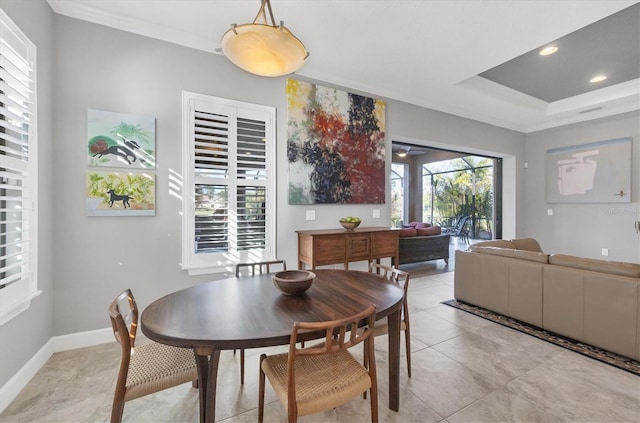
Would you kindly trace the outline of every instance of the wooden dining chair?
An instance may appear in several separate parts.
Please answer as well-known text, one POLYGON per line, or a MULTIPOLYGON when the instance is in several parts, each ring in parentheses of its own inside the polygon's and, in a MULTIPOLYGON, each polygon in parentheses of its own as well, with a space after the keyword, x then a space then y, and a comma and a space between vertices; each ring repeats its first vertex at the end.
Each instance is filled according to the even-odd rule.
POLYGON ((279 399, 287 410, 288 422, 297 422, 297 417, 316 413, 334 408, 368 391, 370 395, 371 419, 373 423, 378 423, 377 383, 374 345, 372 331, 375 321, 375 305, 352 316, 339 320, 325 322, 293 323, 288 353, 269 356, 262 354, 260 360, 259 398, 258 421, 262 423, 264 416, 265 377, 268 378, 279 399), (324 333, 323 343, 305 348, 297 346, 298 338, 301 334, 318 331, 324 333), (370 358, 368 368, 358 362, 347 349, 363 342, 370 358), (358 328, 364 320, 365 326, 358 328))
MULTIPOLYGON (((401 329, 404 333, 406 352, 408 377, 411 377, 411 361, 410 338, 410 324, 408 306, 409 273, 403 271, 398 269, 375 263, 371 263, 369 267, 369 272, 378 274, 383 278, 397 284, 403 288, 404 293, 401 322, 401 329)), ((374 336, 380 336, 388 333, 388 327, 387 320, 384 319, 377 322, 374 328, 374 336)), ((367 359, 365 349, 365 363, 367 359)))
MULTIPOLYGON (((273 260, 260 262, 248 262, 236 264, 236 269, 235 271, 236 277, 250 276, 258 274, 266 274, 281 270, 286 270, 286 261, 277 259, 273 260)), ((244 384, 245 364, 245 349, 240 349, 240 367, 241 377, 240 375, 241 384, 244 384)), ((236 351, 234 348, 234 355, 236 351)))
POLYGON ((260 274, 267 274, 277 270, 286 270, 286 260, 275 260, 259 262, 252 262, 240 263, 236 264, 236 277, 260 274), (275 269, 271 270, 273 266, 275 269))
POLYGON ((120 365, 112 407, 111 423, 120 422, 122 418, 125 402, 188 382, 193 382, 193 387, 197 386, 197 371, 194 353, 191 349, 174 347, 154 342, 137 346, 135 344, 138 322, 138 309, 132 291, 127 289, 116 298, 109 307, 109 314, 115 338, 120 345, 122 351, 120 365))

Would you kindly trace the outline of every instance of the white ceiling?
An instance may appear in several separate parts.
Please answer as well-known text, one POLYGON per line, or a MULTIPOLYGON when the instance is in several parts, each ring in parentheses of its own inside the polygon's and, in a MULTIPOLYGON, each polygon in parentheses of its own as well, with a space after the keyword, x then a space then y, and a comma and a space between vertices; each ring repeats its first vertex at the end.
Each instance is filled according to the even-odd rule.
MULTIPOLYGON (((635 4, 640 0, 456 0, 271 0, 276 21, 284 20, 286 26, 302 41, 311 54, 305 66, 296 74, 378 96, 402 101, 526 133, 640 109, 640 80, 636 79, 553 102, 544 101, 478 76, 482 73, 635 4)), ((232 23, 251 23, 258 12, 261 0, 47 0, 56 13, 167 41, 216 54, 222 36, 232 23)), ((547 77, 556 83, 564 77, 555 71, 547 77)))

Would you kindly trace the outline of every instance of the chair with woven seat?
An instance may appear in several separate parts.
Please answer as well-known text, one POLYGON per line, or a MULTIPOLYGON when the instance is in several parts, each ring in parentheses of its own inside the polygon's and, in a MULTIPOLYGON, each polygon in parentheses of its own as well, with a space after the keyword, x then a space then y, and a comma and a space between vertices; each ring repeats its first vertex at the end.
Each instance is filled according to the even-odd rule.
MULTIPOLYGON (((273 260, 260 262, 249 262, 236 264, 236 268, 235 273, 236 277, 249 276, 259 274, 267 274, 271 273, 280 267, 280 270, 286 270, 286 261, 277 259, 273 260)), ((241 384, 244 384, 245 364, 245 349, 240 349, 240 358, 241 384)), ((234 355, 236 351, 234 348, 234 355)))
POLYGON ((271 266, 281 267, 281 270, 286 270, 286 260, 272 260, 270 261, 256 262, 252 262, 240 263, 236 264, 236 277, 246 276, 247 275, 266 274, 271 273, 275 270, 271 266))
POLYGON ((265 378, 268 378, 279 399, 287 411, 289 422, 297 422, 297 417, 316 413, 337 407, 360 395, 369 391, 372 422, 377 423, 378 417, 376 367, 372 331, 375 321, 375 305, 352 316, 339 320, 324 322, 297 322, 293 324, 288 353, 267 356, 262 353, 260 362, 258 422, 262 422, 264 417, 265 378), (323 343, 305 348, 296 346, 300 336, 311 332, 320 332, 324 334, 323 343), (363 342, 370 359, 368 368, 359 363, 347 349, 363 342), (365 325, 359 328, 363 320, 365 325))
POLYGON ((194 353, 191 349, 179 348, 153 342, 135 347, 138 319, 138 309, 131 290, 127 289, 114 300, 109 307, 110 319, 116 341, 121 345, 122 353, 112 408, 111 423, 120 422, 122 418, 125 402, 185 383, 192 382, 194 387, 197 386, 197 371, 194 353))
MULTIPOLYGON (((410 338, 410 325, 408 307, 408 299, 409 273, 403 271, 398 269, 375 263, 370 263, 369 272, 373 273, 377 273, 383 278, 397 284, 403 288, 404 294, 402 310, 401 325, 400 329, 404 332, 406 352, 407 366, 408 376, 411 377, 411 361, 410 338)), ((374 336, 378 336, 388 334, 388 327, 386 318, 376 322, 373 332, 374 336)), ((367 359, 365 349, 365 363, 367 359)))

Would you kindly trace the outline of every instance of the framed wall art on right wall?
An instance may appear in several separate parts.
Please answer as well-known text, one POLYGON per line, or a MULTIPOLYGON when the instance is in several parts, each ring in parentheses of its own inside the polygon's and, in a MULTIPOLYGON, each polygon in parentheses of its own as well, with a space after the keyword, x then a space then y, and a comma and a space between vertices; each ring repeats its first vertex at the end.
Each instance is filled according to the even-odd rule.
POLYGON ((547 150, 545 156, 546 178, 547 203, 631 203, 631 187, 632 137, 621 138, 547 150))

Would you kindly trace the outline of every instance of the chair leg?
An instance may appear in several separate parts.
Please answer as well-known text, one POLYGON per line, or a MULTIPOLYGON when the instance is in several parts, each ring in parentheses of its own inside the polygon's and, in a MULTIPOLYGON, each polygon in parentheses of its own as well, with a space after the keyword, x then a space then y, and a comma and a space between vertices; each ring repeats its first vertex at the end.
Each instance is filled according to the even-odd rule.
POLYGON ((240 378, 241 384, 244 384, 245 366, 245 351, 246 350, 242 349, 240 351, 240 368, 241 374, 240 378))
POLYGON ((372 423, 378 423, 379 418, 378 415, 377 389, 375 385, 372 385, 371 389, 370 387, 371 402, 370 406, 371 410, 371 419, 372 423))
POLYGON ((371 354, 369 357, 369 362, 370 368, 368 367, 370 374, 371 378, 370 397, 371 419, 372 423, 378 423, 379 418, 378 413, 378 403, 377 380, 377 375, 375 359, 375 353, 373 345, 373 339, 372 337, 364 341, 366 342, 370 342, 371 354))
POLYGON ((264 405, 265 383, 265 375, 262 369, 262 363, 266 356, 265 354, 261 354, 260 358, 259 389, 259 393, 258 416, 258 422, 261 423, 263 422, 264 412, 264 405))
POLYGON ((112 408, 111 419, 111 423, 120 423, 122 419, 124 407, 125 403, 124 400, 115 400, 114 398, 114 402, 112 408))
MULTIPOLYGON (((363 365, 367 370, 369 367, 369 365, 368 348, 365 346, 363 350, 363 365)), ((365 390, 362 395, 363 395, 363 399, 367 400, 367 391, 365 390)))
POLYGON ((407 326, 404 332, 405 338, 406 353, 407 365, 408 377, 411 377, 411 357, 410 338, 410 334, 409 327, 407 326))
POLYGON ((116 384, 116 388, 114 394, 112 406, 111 423, 120 423, 122 419, 125 404, 126 382, 127 373, 126 372, 123 374, 119 374, 118 380, 116 384))

